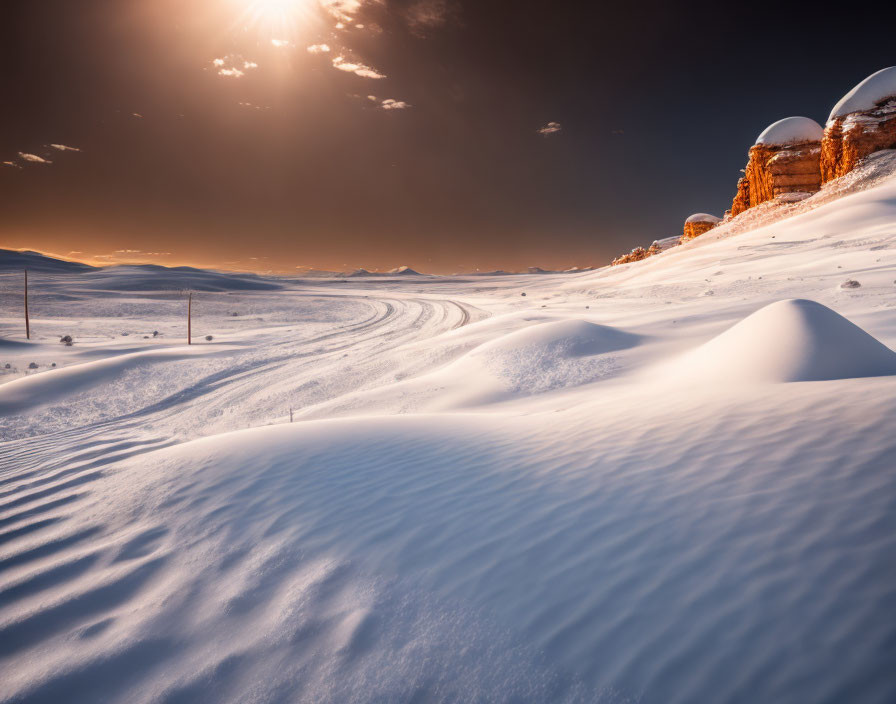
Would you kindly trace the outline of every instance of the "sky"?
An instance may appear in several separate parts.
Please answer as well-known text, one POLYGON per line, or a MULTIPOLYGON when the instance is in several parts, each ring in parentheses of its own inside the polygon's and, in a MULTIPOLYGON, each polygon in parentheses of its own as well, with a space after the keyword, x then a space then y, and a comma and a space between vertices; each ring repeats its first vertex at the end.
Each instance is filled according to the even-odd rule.
POLYGON ((305 268, 382 270, 403 265, 434 273, 603 265, 622 252, 680 232, 683 219, 695 211, 721 214, 729 206, 749 147, 768 123, 799 114, 823 122, 838 99, 867 75, 896 62, 892 39, 896 8, 867 23, 796 2, 765 18, 761 6, 665 2, 582 3, 449 0, 4 0, 0 38, 0 247, 32 249, 92 263, 146 262, 287 273, 305 268))

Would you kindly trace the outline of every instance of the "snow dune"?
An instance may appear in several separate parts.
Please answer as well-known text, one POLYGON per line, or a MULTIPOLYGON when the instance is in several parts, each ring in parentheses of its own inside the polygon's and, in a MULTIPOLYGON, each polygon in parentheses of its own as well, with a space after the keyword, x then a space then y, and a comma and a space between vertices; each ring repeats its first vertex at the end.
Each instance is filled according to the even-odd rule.
MULTIPOLYGON (((426 412, 476 408, 585 385, 617 375, 623 368, 619 353, 635 348, 645 340, 644 336, 582 319, 559 320, 543 317, 506 315, 483 321, 442 339, 442 358, 456 356, 453 360, 434 371, 389 385, 343 395, 329 403, 319 405, 302 412, 304 418, 333 417, 375 412, 426 412)), ((420 345, 411 345, 407 353, 416 354, 420 345)), ((429 342, 430 348, 439 349, 438 343, 429 342)))
POLYGON ((767 305, 663 370, 663 374, 674 379, 686 379, 693 383, 724 382, 787 382, 828 380, 895 375, 896 371, 896 353, 851 322, 825 306, 810 300, 791 299, 767 305))
POLYGON ((202 346, 185 346, 179 347, 141 351, 39 372, 15 379, 0 386, 0 414, 23 413, 33 408, 50 402, 57 403, 62 399, 81 390, 109 383, 127 371, 152 364, 219 354, 233 348, 202 346))

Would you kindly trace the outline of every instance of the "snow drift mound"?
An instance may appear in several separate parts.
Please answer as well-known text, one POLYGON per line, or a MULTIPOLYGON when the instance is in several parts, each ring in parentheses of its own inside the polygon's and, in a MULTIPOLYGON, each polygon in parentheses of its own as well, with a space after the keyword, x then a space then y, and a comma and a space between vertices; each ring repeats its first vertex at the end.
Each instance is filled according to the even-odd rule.
POLYGON ((67 397, 82 390, 110 384, 126 372, 141 366, 224 353, 233 348, 196 345, 144 351, 117 355, 109 358, 75 364, 67 367, 47 370, 14 379, 0 385, 0 415, 23 413, 42 404, 59 403, 67 397))
POLYGON ((890 375, 896 374, 896 354, 866 332, 826 306, 810 300, 790 299, 767 305, 677 361, 677 372, 688 379, 723 380, 742 382, 784 382, 829 380, 890 375))
POLYGON ((465 388, 490 389, 498 393, 491 400, 500 400, 511 396, 536 394, 592 382, 607 376, 616 369, 615 360, 606 353, 632 348, 641 342, 641 336, 584 320, 573 319, 538 324, 513 332, 481 345, 465 355, 440 373, 444 377, 454 377, 465 388))
POLYGON ((579 319, 572 319, 553 322, 540 323, 508 334, 483 344, 469 353, 466 358, 491 359, 524 355, 531 359, 582 357, 620 350, 633 346, 640 340, 639 336, 614 328, 579 319))

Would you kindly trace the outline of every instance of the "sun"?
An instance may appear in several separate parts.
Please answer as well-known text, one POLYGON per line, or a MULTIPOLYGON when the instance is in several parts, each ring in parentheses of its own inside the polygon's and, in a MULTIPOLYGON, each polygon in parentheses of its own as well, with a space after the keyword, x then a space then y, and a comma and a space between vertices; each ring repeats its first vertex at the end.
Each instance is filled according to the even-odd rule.
POLYGON ((317 0, 242 0, 243 9, 242 22, 259 30, 268 32, 272 35, 292 35, 300 25, 309 23, 320 6, 317 0))
POLYGON ((308 3, 301 0, 252 0, 250 6, 254 14, 258 17, 273 21, 285 18, 296 12, 299 7, 308 3))

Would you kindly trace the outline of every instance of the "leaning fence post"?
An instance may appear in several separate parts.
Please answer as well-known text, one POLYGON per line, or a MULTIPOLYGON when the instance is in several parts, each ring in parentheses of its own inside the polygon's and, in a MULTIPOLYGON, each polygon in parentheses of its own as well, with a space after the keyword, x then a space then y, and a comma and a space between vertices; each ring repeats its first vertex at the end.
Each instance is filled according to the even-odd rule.
POLYGON ((191 320, 192 298, 192 291, 188 295, 188 345, 191 345, 191 320))
POLYGON ((28 272, 26 268, 24 271, 24 310, 26 333, 26 339, 30 340, 30 323, 28 301, 28 272))

